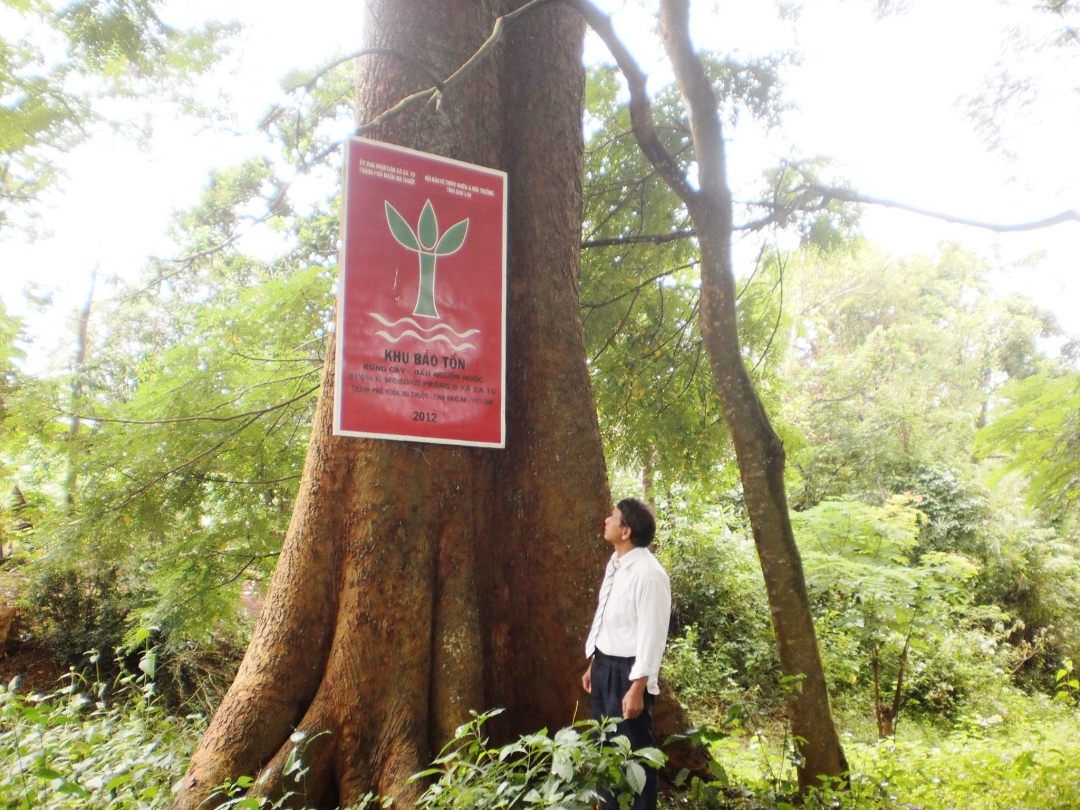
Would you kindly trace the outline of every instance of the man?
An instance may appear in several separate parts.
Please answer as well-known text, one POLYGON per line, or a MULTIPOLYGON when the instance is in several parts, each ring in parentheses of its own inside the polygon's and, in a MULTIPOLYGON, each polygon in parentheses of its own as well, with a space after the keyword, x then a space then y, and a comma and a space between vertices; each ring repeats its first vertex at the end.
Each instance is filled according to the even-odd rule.
MULTIPOLYGON (((654 696, 659 693, 658 678, 669 622, 671 603, 669 577, 647 548, 655 536, 655 518, 649 507, 638 499, 623 499, 604 522, 604 539, 614 547, 600 591, 597 609, 586 644, 586 656, 592 660, 582 677, 583 688, 590 694, 592 719, 610 718, 619 720, 615 734, 627 736, 633 750, 653 746, 652 707, 654 696)), ((633 803, 634 810, 656 810, 658 775, 654 768, 646 768, 646 786, 633 803)), ((616 810, 618 802, 606 793, 602 797, 605 810, 616 810)))

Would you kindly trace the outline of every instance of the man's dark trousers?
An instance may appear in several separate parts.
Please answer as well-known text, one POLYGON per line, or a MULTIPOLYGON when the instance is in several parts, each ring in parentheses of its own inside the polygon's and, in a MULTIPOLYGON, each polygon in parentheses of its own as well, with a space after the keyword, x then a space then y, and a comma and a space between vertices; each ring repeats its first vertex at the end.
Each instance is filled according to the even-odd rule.
MULTIPOLYGON (((622 701, 630 686, 629 676, 635 659, 607 655, 596 649, 591 668, 591 715, 594 720, 605 718, 622 718, 622 701)), ((633 750, 654 746, 652 708, 654 696, 646 691, 644 695, 644 709, 638 717, 632 720, 624 719, 618 722, 614 736, 627 736, 633 750)), ((642 793, 636 797, 632 806, 633 810, 655 810, 657 805, 658 773, 656 769, 645 765, 646 783, 642 793)), ((618 810, 618 801, 605 791, 601 791, 604 810, 618 810)))

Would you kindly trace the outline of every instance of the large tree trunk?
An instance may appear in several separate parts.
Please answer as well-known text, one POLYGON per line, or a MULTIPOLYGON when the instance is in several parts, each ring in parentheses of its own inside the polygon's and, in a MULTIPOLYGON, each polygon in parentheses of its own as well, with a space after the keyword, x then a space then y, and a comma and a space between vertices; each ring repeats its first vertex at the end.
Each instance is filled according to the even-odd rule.
MULTIPOLYGON (((256 774, 256 793, 273 796, 292 789, 307 806, 348 805, 368 791, 395 797, 406 807, 420 788, 403 786, 407 777, 422 769, 472 709, 505 708, 489 729, 496 739, 568 723, 587 714, 578 679, 584 665, 582 648, 606 551, 599 532, 609 495, 577 304, 582 168, 582 25, 578 15, 556 3, 540 7, 516 23, 498 52, 433 105, 412 108, 371 134, 381 140, 508 171, 510 196, 506 450, 475 449, 334 437, 331 433, 334 349, 330 347, 300 492, 267 602, 240 670, 192 760, 173 807, 195 809, 226 779, 256 774), (281 773, 287 758, 299 745, 308 771, 299 787, 281 773)), ((368 0, 367 45, 423 59, 437 75, 448 76, 487 38, 498 15, 522 4, 519 0, 368 0)), ((358 117, 363 123, 430 82, 406 60, 383 55, 364 58, 358 71, 358 117)))

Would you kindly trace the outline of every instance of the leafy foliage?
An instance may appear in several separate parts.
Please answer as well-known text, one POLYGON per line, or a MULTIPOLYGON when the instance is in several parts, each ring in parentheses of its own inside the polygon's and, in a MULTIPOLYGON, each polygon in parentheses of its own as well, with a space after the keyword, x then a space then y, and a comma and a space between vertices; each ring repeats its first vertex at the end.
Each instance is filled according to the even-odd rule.
MULTIPOLYGON (((587 84, 585 179, 586 183, 581 281, 581 306, 589 366, 606 444, 613 464, 642 471, 672 488, 714 480, 717 468, 727 463, 726 479, 734 484, 735 466, 698 326, 698 293, 697 253, 686 209, 640 152, 630 129, 629 111, 612 68, 590 69, 587 84)), ((706 65, 732 122, 743 116, 766 125, 777 124, 785 108, 777 95, 782 58, 746 65, 710 57, 706 65)), ((740 335, 760 386, 768 392, 779 308, 775 296, 767 294, 780 284, 777 265, 764 261, 747 282, 740 301, 740 335)), ((677 90, 668 86, 653 98, 653 113, 662 142, 687 171, 694 161, 686 117, 677 90)))
POLYGON ((802 440, 790 449, 795 509, 809 508, 823 498, 850 495, 874 502, 909 488, 920 470, 948 468, 973 455, 975 432, 985 419, 991 396, 1006 380, 1023 378, 1039 370, 1037 339, 1057 332, 1052 318, 1021 297, 993 297, 987 283, 987 268, 971 255, 947 245, 936 259, 918 258, 897 262, 857 244, 842 252, 807 251, 788 261, 786 306, 792 314, 791 334, 785 362, 783 417, 802 440))
POLYGON ((710 717, 720 705, 742 701, 749 696, 774 705, 780 698, 777 688, 780 675, 773 630, 760 571, 751 542, 736 523, 734 530, 714 514, 692 523, 670 522, 664 525, 658 555, 672 581, 673 617, 664 659, 664 678, 699 718, 710 717))
MULTIPOLYGON (((87 684, 73 675, 64 689, 50 695, 18 695, 13 686, 0 687, 0 800, 4 807, 48 810, 67 808, 151 809, 168 807, 172 799, 171 784, 181 776, 203 726, 197 717, 180 718, 169 716, 147 691, 136 688, 126 696, 112 702, 106 683, 87 684)), ((134 677, 125 686, 136 686, 134 677)))
POLYGON ((483 723, 499 711, 475 714, 473 720, 457 729, 454 740, 448 743, 430 769, 413 776, 413 780, 438 777, 416 803, 419 808, 434 810, 441 808, 507 808, 521 804, 532 807, 557 807, 569 810, 591 810, 599 799, 597 788, 602 787, 619 797, 620 807, 626 810, 636 795, 645 787, 645 767, 660 768, 666 759, 658 749, 647 748, 632 752, 625 736, 612 737, 616 727, 614 722, 581 721, 550 736, 543 730, 500 748, 490 748, 482 732, 483 723))
POLYGON ((839 694, 849 685, 890 694, 899 686, 903 689, 896 706, 904 705, 939 716, 955 715, 964 696, 994 679, 996 639, 978 629, 1003 617, 995 607, 974 605, 970 584, 979 569, 969 560, 951 552, 926 552, 913 561, 922 514, 905 497, 895 497, 881 507, 852 501, 827 501, 793 517, 806 570, 808 587, 815 605, 815 621, 826 655, 832 693, 839 694))
POLYGON ((979 434, 980 454, 1002 453, 1006 455, 1003 471, 1021 471, 1028 478, 1028 497, 1033 506, 1057 522, 1073 518, 1080 495, 1080 480, 1077 475, 1077 449, 1080 444, 1080 373, 1064 370, 1044 372, 1012 383, 1001 392, 1002 403, 994 410, 992 422, 979 434))
POLYGON ((58 661, 80 661, 87 650, 114 650, 122 645, 127 631, 129 615, 141 602, 140 584, 122 581, 115 570, 83 571, 69 566, 42 570, 33 586, 29 600, 34 620, 40 627, 38 633, 58 661))
MULTIPOLYGON (((845 750, 852 767, 849 789, 815 791, 801 801, 801 805, 814 810, 891 810, 898 807, 919 807, 928 810, 945 810, 962 807, 974 810, 1008 810, 1019 807, 1046 810, 1076 806, 1080 799, 1074 764, 1080 753, 1075 734, 1076 714, 1008 695, 984 714, 973 713, 944 734, 925 726, 903 739, 867 742, 851 732, 845 734, 845 750)), ((769 799, 768 806, 789 810, 793 804, 775 791, 771 769, 762 764, 767 755, 775 760, 779 753, 727 739, 714 746, 714 751, 733 779, 752 788, 755 794, 769 799)))
POLYGON ((175 93, 188 76, 205 70, 215 60, 231 28, 211 22, 197 30, 183 31, 167 24, 158 14, 160 0, 83 0, 58 4, 43 0, 5 0, 0 10, 6 34, 0 37, 0 156, 0 230, 9 222, 11 208, 28 206, 57 176, 56 155, 84 139, 93 123, 102 118, 94 102, 105 96, 145 96, 153 89, 167 88, 175 93))
MULTIPOLYGON (((238 608, 243 587, 255 592, 274 567, 298 482, 323 362, 322 350, 331 316, 338 215, 336 198, 318 201, 300 214, 289 205, 290 184, 303 172, 333 170, 333 129, 348 110, 350 77, 340 70, 315 92, 297 93, 293 108, 277 107, 266 125, 285 149, 280 161, 261 158, 215 173, 196 208, 178 215, 173 230, 186 255, 178 259, 152 261, 142 284, 118 287, 111 305, 93 309, 87 358, 80 367, 22 388, 17 429, 4 438, 14 461, 10 475, 34 506, 34 565, 85 579, 100 571, 115 571, 120 582, 139 583, 128 626, 158 627, 168 655, 243 643, 246 617, 238 608), (257 258, 242 249, 254 226, 281 245, 273 259, 257 258)), ((73 640, 70 647, 85 650, 98 642, 73 640)))

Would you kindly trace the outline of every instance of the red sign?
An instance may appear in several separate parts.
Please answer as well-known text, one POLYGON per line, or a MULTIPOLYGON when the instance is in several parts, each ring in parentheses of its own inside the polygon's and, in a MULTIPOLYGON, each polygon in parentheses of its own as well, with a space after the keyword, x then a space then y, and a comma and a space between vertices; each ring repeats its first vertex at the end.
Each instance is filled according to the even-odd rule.
POLYGON ((343 241, 338 301, 334 434, 340 435, 494 447, 505 446, 506 173, 360 138, 347 142, 343 212, 343 241))

